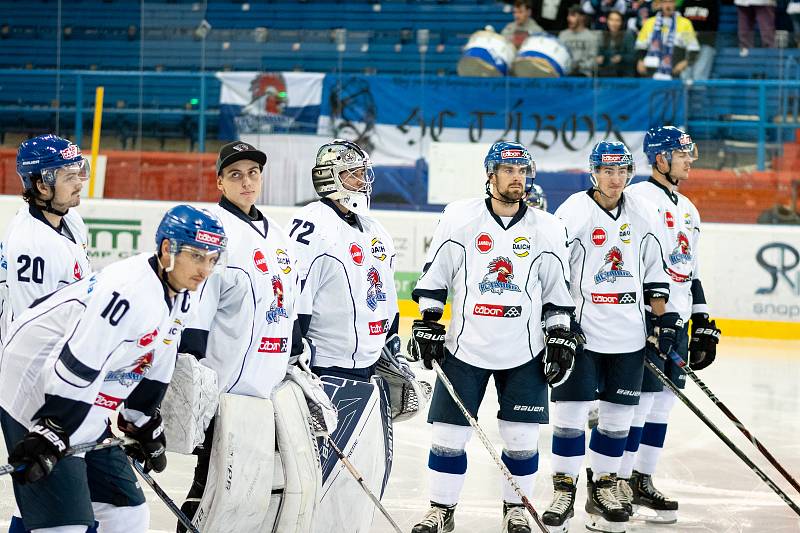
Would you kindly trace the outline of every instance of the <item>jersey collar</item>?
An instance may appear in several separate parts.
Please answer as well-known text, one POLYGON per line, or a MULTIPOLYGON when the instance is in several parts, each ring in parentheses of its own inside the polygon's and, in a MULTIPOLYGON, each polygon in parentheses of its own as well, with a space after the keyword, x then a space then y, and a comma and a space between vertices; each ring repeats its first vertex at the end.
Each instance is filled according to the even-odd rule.
POLYGON ((661 189, 676 206, 678 205, 678 197, 676 193, 671 189, 666 187, 652 177, 648 178, 648 183, 650 183, 661 189))
POLYGON ((323 198, 319 201, 325 205, 331 208, 337 215, 341 219, 346 222, 350 226, 358 229, 363 232, 363 228, 359 218, 357 214, 351 211, 346 214, 341 211, 336 205, 333 201, 327 198, 323 198))
POLYGON ((165 302, 170 312, 172 309, 173 302, 169 295, 167 284, 165 282, 159 275, 158 264, 158 260, 155 254, 147 260, 150 266, 154 272, 156 277, 162 286, 164 297, 165 302))
POLYGON ((491 198, 486 198, 485 201, 486 206, 493 219, 505 230, 508 230, 520 220, 523 218, 527 210, 527 206, 521 201, 519 203, 519 208, 516 214, 512 218, 506 228, 502 220, 498 215, 494 213, 491 203, 491 198))
POLYGON ((595 189, 591 187, 586 191, 591 200, 604 212, 611 218, 615 221, 621 216, 625 199, 625 193, 623 192, 620 198, 617 208, 617 214, 615 215, 610 211, 600 205, 594 197, 593 193, 595 189))
POLYGON ((29 204, 29 214, 34 218, 40 221, 60 235, 61 235, 76 243, 76 241, 69 228, 64 222, 63 216, 57 227, 52 226, 50 222, 45 217, 42 210, 37 206, 33 204, 29 204))
POLYGON ((268 231, 268 223, 266 217, 253 205, 251 208, 250 213, 246 214, 239 208, 223 195, 218 204, 221 207, 249 225, 260 235, 265 238, 266 238, 268 231), (263 228, 263 232, 255 223, 260 222, 263 228))

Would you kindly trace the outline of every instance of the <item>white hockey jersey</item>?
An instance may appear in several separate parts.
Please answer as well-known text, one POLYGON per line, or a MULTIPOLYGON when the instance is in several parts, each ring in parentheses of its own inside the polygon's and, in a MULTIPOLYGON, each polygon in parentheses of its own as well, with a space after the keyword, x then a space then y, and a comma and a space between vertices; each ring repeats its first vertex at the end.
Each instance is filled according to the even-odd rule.
POLYGON ((671 280, 669 300, 667 304, 667 312, 678 312, 684 320, 688 320, 693 312, 709 313, 703 296, 700 301, 693 301, 692 286, 699 277, 698 245, 700 238, 700 216, 695 206, 689 199, 677 192, 673 192, 651 179, 629 186, 625 193, 647 199, 658 207, 660 220, 659 225, 663 233, 661 240, 663 244, 663 259, 671 280))
POLYGON ((177 344, 190 309, 190 295, 187 291, 169 299, 165 286, 157 275, 155 256, 151 254, 141 254, 113 264, 90 276, 56 291, 19 315, 13 322, 0 358, 0 406, 23 426, 30 427, 33 421, 45 416, 56 418, 70 435, 70 442, 74 444, 97 440, 106 429, 108 419, 120 405, 124 418, 140 427, 147 422, 161 402, 174 370, 177 344))
POLYGON ((284 379, 291 350, 293 326, 296 316, 296 299, 299 292, 297 268, 288 237, 282 228, 273 220, 260 213, 260 220, 252 220, 224 197, 219 204, 209 209, 222 221, 228 240, 225 272, 211 277, 198 290, 199 300, 196 313, 188 326, 181 343, 181 351, 202 356, 201 363, 217 372, 221 392, 264 398, 270 398, 274 388, 284 379))
POLYGON ((91 273, 87 252, 87 231, 84 222, 75 209, 71 209, 63 218, 60 228, 55 228, 45 219, 41 210, 33 206, 25 206, 19 209, 7 228, 5 237, 0 247, 0 287, 0 292, 3 296, 0 319, 0 342, 3 341, 11 321, 37 299, 75 281, 82 279, 91 273))
POLYGON ((367 368, 376 362, 398 313, 398 306, 394 278, 394 266, 395 250, 393 240, 381 223, 371 216, 353 214, 354 228, 332 202, 326 199, 308 204, 294 214, 290 235, 295 241, 302 290, 298 305, 298 312, 301 322, 309 320, 307 334, 317 348, 313 365, 325 367, 367 368))
POLYGON ((443 309, 448 294, 452 294, 452 318, 446 336, 446 347, 451 354, 470 365, 486 369, 505 369, 517 367, 538 356, 543 351, 544 339, 541 324, 543 310, 558 309, 571 312, 575 307, 567 286, 568 268, 565 227, 557 218, 545 212, 522 206, 517 214, 506 223, 492 212, 490 199, 471 199, 451 203, 446 207, 435 231, 423 271, 412 294, 416 302, 422 300, 421 308, 432 308, 424 303, 433 299, 443 309))
POLYGON ((607 211, 594 200, 591 189, 573 194, 554 213, 565 222, 568 234, 570 254, 570 287, 576 306, 576 317, 586 337, 586 349, 596 352, 612 354, 629 353, 642 349, 645 345, 646 331, 644 315, 645 295, 669 296, 669 281, 662 262, 658 210, 655 205, 639 197, 623 193, 616 214, 607 211))

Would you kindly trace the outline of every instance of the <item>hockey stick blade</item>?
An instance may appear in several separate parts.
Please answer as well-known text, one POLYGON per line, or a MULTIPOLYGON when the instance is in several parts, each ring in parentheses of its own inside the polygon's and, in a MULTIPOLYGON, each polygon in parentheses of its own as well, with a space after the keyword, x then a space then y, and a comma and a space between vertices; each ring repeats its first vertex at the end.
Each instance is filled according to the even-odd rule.
POLYGON ((669 356, 673 362, 682 369, 708 397, 728 418, 740 431, 762 454, 791 485, 800 494, 800 485, 795 479, 777 460, 768 450, 744 425, 721 400, 716 397, 710 389, 685 362, 676 351, 670 351, 669 356))
POLYGON ((177 506, 174 502, 150 475, 145 472, 141 464, 129 457, 128 459, 130 464, 139 475, 151 488, 188 531, 192 533, 200 533, 200 531, 193 525, 191 521, 177 506))
POLYGON ((468 411, 449 380, 436 360, 432 360, 432 365, 437 375, 439 380, 447 390, 454 402, 472 427, 481 442, 489 453, 496 465, 500 470, 533 518, 535 523, 543 533, 549 533, 549 530, 542 521, 540 517, 528 498, 523 492, 504 463, 498 455, 493 445, 474 417, 468 411))
MULTIPOLYGON (((64 453, 64 457, 90 452, 116 446, 122 446, 134 443, 134 440, 127 438, 119 438, 115 437, 104 439, 100 441, 79 444, 71 447, 64 453)), ((9 464, 0 467, 0 476, 12 473, 12 472, 24 470, 24 465, 18 465, 16 466, 9 464)))
POLYGON ((647 367, 658 379, 662 384, 668 388, 716 435, 771 489, 797 514, 800 515, 800 508, 789 497, 783 490, 779 487, 720 430, 706 417, 698 407, 675 386, 659 368, 658 366, 647 358, 645 358, 645 363, 647 367))

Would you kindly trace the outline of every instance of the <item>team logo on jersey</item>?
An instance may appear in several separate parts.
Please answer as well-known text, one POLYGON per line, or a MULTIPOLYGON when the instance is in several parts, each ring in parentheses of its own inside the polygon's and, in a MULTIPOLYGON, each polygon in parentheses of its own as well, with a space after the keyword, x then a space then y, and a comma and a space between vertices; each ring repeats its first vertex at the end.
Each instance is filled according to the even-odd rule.
POLYGON ((361 266, 364 260, 364 255, 362 247, 356 243, 351 243, 349 249, 350 254, 352 259, 355 264, 361 266))
POLYGON ((256 249, 253 253, 253 261, 256 269, 263 274, 268 274, 269 270, 267 261, 264 254, 260 249, 256 249))
POLYGON ((276 249, 276 257, 279 267, 284 274, 289 274, 292 270, 290 257, 288 255, 283 249, 276 249))
POLYGON ((287 352, 288 340, 286 337, 277 338, 269 337, 262 337, 259 343, 258 353, 267 353, 274 354, 287 352))
POLYGON ((382 319, 384 320, 374 321, 368 323, 369 331, 369 336, 380 335, 385 334, 388 330, 388 319, 382 319))
POLYGON ((158 327, 151 332, 147 333, 140 338, 137 342, 137 346, 144 348, 151 344, 158 336, 158 327))
POLYGON ((366 299, 367 305, 372 311, 376 311, 379 302, 386 300, 386 294, 382 291, 383 285, 378 271, 375 267, 371 267, 367 273, 367 279, 370 284, 367 290, 367 295, 366 299))
POLYGON ((517 292, 521 292, 520 287, 509 280, 514 279, 513 269, 513 265, 510 259, 506 257, 500 256, 494 259, 489 263, 488 268, 489 272, 485 275, 479 285, 481 293, 491 292, 497 294, 501 294, 504 290, 517 292))
POLYGON ((512 245, 512 249, 515 255, 519 257, 526 257, 529 255, 531 247, 530 242, 528 238, 523 236, 515 238, 512 245))
POLYGON ((599 284, 606 281, 610 283, 614 283, 618 277, 632 277, 631 272, 623 269, 624 263, 621 250, 614 245, 604 256, 604 264, 594 277, 595 284, 599 284))
POLYGON ((79 263, 76 261, 73 268, 73 276, 75 280, 79 280, 83 278, 83 273, 79 263))
POLYGON ((522 306, 510 306, 490 304, 484 304, 478 303, 474 305, 473 314, 477 316, 508 318, 516 318, 522 315, 522 306))
POLYGON ((95 400, 94 405, 108 409, 114 412, 122 402, 122 399, 107 395, 101 392, 99 392, 95 400))
POLYGON ((477 250, 481 253, 487 253, 492 250, 493 246, 493 240, 491 236, 487 233, 480 233, 476 239, 476 246, 477 250))
POLYGON ((674 228, 675 224, 674 216, 671 211, 666 211, 664 214, 664 222, 667 228, 674 228))
POLYGON ((282 318, 288 318, 288 314, 284 306, 284 292, 282 280, 278 275, 273 275, 271 279, 273 291, 275 298, 271 304, 269 309, 266 315, 267 319, 267 323, 277 323, 282 318))
POLYGON ((381 261, 385 260, 387 256, 385 247, 381 241, 377 237, 373 237, 371 241, 371 252, 373 256, 377 259, 381 261))
POLYGON ((596 246, 601 246, 606 243, 607 237, 607 233, 603 228, 597 227, 592 230, 591 239, 592 243, 596 246))
POLYGON ((624 292, 622 293, 591 293, 592 303, 597 304, 632 304, 636 302, 636 292, 624 292))
POLYGON ((620 227, 619 234, 620 240, 625 244, 630 244, 631 238, 631 228, 629 224, 625 223, 620 227))
POLYGON ((152 350, 136 359, 133 365, 132 365, 108 372, 103 380, 106 382, 118 381, 121 385, 128 387, 138 384, 153 366, 154 351, 152 350))
POLYGON ((690 263, 692 259, 691 247, 687 235, 683 232, 679 230, 677 237, 677 245, 669 256, 669 260, 673 266, 679 263, 690 263))

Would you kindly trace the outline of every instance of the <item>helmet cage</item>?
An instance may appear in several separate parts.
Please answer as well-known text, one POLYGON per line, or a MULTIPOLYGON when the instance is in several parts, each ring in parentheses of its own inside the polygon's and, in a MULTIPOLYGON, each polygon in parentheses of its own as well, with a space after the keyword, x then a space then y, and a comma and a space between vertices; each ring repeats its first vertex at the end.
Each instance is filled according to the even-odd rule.
POLYGON ((375 179, 375 175, 369 155, 353 142, 337 139, 332 142, 322 146, 318 152, 315 165, 312 171, 312 180, 317 194, 321 197, 339 201, 345 207, 355 212, 366 212, 370 206, 372 186, 375 179), (352 181, 362 182, 357 189, 352 189, 344 183, 352 181), (362 177, 357 177, 354 171, 363 169, 362 177))

